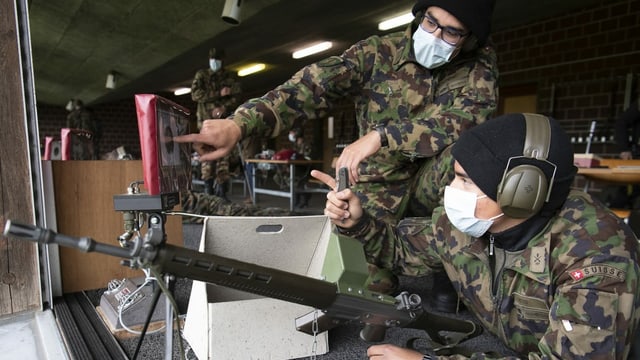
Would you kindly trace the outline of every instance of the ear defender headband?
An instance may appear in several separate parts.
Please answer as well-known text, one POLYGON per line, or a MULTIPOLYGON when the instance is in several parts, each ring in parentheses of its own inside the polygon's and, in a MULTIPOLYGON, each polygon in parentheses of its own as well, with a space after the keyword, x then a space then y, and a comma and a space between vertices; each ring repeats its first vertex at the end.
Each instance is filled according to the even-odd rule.
POLYGON ((498 186, 497 201, 505 215, 515 218, 527 218, 537 213, 549 199, 557 168, 556 165, 547 160, 551 141, 551 126, 548 118, 538 114, 523 114, 525 118, 526 128, 525 142, 522 156, 516 156, 509 159, 502 178, 498 186), (511 161, 518 159, 534 159, 547 163, 553 167, 553 173, 549 182, 540 167, 529 164, 518 165, 510 169, 511 161))

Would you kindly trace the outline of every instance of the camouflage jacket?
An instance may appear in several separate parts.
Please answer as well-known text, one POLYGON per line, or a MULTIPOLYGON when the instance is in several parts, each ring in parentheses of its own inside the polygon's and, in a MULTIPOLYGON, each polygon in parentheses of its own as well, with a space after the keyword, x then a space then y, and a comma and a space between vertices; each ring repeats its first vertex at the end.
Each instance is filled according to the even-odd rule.
POLYGON ((497 104, 497 59, 494 49, 489 46, 458 55, 452 62, 434 70, 425 69, 413 59, 412 40, 412 29, 410 25, 406 31, 382 36, 372 36, 352 46, 339 56, 333 56, 304 67, 286 82, 259 98, 251 99, 236 110, 234 120, 242 128, 243 136, 272 137, 290 129, 295 122, 326 117, 335 103, 344 98, 353 99, 360 136, 372 131, 378 124, 385 124, 389 145, 362 163, 359 172, 360 183, 354 188, 361 193, 373 194, 371 199, 365 199, 363 203, 378 202, 392 211, 397 208, 408 187, 408 183, 420 165, 416 158, 431 157, 456 140, 460 132, 484 121, 493 113, 497 104))
POLYGON ((458 292, 461 299, 487 330, 503 340, 505 344, 527 359, 626 359, 631 347, 640 312, 638 241, 629 227, 613 214, 585 193, 573 190, 558 214, 552 218, 543 230, 532 238, 524 250, 508 253, 497 248, 492 260, 488 252, 489 242, 486 238, 473 238, 458 231, 449 222, 442 207, 436 210, 431 218, 407 218, 395 226, 381 223, 370 217, 349 234, 364 243, 367 254, 378 264, 401 273, 419 275, 429 272, 431 268, 444 268, 458 292), (491 266, 494 260, 501 265, 491 266))
POLYGON ((233 112, 240 102, 239 95, 241 92, 241 86, 237 76, 233 73, 224 69, 214 72, 210 68, 199 70, 196 74, 192 83, 191 92, 192 100, 198 103, 196 112, 199 129, 203 120, 213 118, 211 112, 214 108, 224 106, 227 114, 233 112), (231 95, 221 96, 220 91, 225 87, 231 87, 231 95))

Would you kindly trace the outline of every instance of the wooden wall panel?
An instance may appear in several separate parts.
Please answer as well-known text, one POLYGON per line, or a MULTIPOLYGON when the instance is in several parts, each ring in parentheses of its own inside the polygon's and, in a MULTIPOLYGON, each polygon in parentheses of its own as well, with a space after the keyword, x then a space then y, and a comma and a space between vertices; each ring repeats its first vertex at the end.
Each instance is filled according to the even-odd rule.
MULTIPOLYGON (((0 87, 0 148, 0 228, 3 229, 7 220, 12 220, 30 223, 34 222, 34 212, 27 131, 25 115, 25 93, 33 84, 23 84, 23 67, 20 61, 19 33, 16 21, 16 1, 0 1, 0 71, 3 81, 0 87)), ((41 301, 37 247, 35 243, 0 236, 0 316, 34 310, 41 308, 41 301)), ((37 119, 27 119, 32 122, 37 119)))
MULTIPOLYGON (((55 196, 58 233, 76 237, 89 237, 99 242, 118 246, 117 238, 124 232, 123 214, 114 210, 113 195, 126 194, 126 189, 131 182, 142 179, 142 164, 140 160, 122 161, 95 160, 97 161, 53 161, 52 165, 55 196)), ((97 253, 84 253, 76 249, 60 247, 60 257, 63 293, 107 287, 109 280, 144 276, 140 270, 133 270, 121 265, 119 258, 97 253)), ((167 241, 172 244, 183 246, 181 217, 169 215, 166 226, 167 241)))

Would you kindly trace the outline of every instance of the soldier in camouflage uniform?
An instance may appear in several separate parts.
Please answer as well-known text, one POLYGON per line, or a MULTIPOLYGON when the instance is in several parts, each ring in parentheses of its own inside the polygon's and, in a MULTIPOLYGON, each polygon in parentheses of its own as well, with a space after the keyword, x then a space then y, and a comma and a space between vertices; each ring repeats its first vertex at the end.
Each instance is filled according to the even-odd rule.
MULTIPOLYGON (((198 71, 193 79, 191 90, 192 101, 197 102, 197 125, 199 130, 204 120, 209 119, 218 119, 226 117, 238 106, 241 89, 240 83, 236 75, 223 67, 224 54, 222 50, 218 50, 214 48, 209 51, 209 67, 198 71)), ((226 198, 226 190, 229 181, 230 163, 239 163, 237 152, 230 154, 214 163, 210 161, 203 161, 201 165, 201 178, 205 183, 205 193, 212 194, 226 198)))
MULTIPOLYGON (((291 160, 311 160, 311 147, 305 140, 304 130, 301 126, 297 126, 289 131, 288 139, 292 144, 294 153, 291 157, 291 160)), ((297 178, 293 180, 299 190, 303 190, 309 179, 309 175, 311 168, 309 165, 297 165, 296 170, 297 178)), ((307 207, 312 193, 297 192, 294 201, 294 208, 302 208, 307 207)), ((281 172, 287 180, 290 176, 289 171, 289 167, 285 165, 281 165, 281 172)))
POLYGON ((90 131, 91 133, 93 159, 98 159, 99 151, 99 144, 102 134, 100 123, 96 121, 92 114, 84 105, 83 101, 79 99, 71 99, 68 105, 69 114, 67 116, 67 128, 76 129, 80 129, 90 131))
MULTIPOLYGON (((628 225, 588 194, 570 189, 576 173, 570 140, 557 121, 538 115, 526 115, 534 119, 532 124, 521 114, 511 114, 497 118, 464 132, 457 142, 438 157, 443 166, 454 166, 456 177, 445 190, 444 206, 435 210, 430 218, 407 218, 394 225, 381 222, 362 210, 357 197, 348 190, 329 193, 326 212, 341 232, 360 240, 375 263, 403 274, 417 276, 427 274, 434 269, 444 268, 464 303, 485 328, 526 359, 626 359, 632 347, 640 313, 638 241, 628 225), (534 141, 538 123, 548 128, 534 141)), ((391 345, 378 345, 368 348, 370 358, 419 359, 421 354, 391 345)), ((312 173, 330 185, 334 181, 328 174, 312 173)), ((487 358, 482 354, 470 354, 473 359, 487 358)), ((455 355, 450 359, 461 359, 466 357, 455 355)))
POLYGON ((372 36, 352 46, 339 56, 333 56, 303 68, 290 79, 262 97, 249 100, 237 109, 230 120, 205 122, 199 134, 191 134, 175 140, 208 145, 201 148, 202 159, 214 159, 229 153, 240 138, 257 137, 263 138, 274 137, 288 130, 297 122, 327 117, 334 104, 344 98, 353 98, 360 138, 345 148, 336 163, 336 168, 348 167, 353 188, 361 197, 363 206, 377 218, 395 222, 407 214, 426 216, 439 204, 441 189, 433 186, 420 192, 423 196, 416 199, 411 191, 412 181, 420 168, 431 169, 433 157, 455 141, 461 132, 487 120, 497 107, 497 56, 488 40, 494 0, 418 0, 414 7, 415 21, 403 31, 381 36, 372 36))

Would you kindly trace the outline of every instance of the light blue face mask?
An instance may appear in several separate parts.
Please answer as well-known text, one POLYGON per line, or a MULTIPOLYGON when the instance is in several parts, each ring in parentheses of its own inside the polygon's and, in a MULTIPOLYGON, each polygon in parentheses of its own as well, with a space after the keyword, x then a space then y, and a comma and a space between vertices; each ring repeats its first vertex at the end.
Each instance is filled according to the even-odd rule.
POLYGON ((210 69, 215 72, 219 70, 221 70, 220 69, 222 65, 222 61, 218 59, 210 59, 209 62, 210 69))
POLYGON ((443 40, 426 31, 421 26, 420 25, 413 35, 413 47, 417 62, 428 69, 433 69, 448 63, 451 59, 451 57, 456 48, 455 46, 448 44, 443 40))
POLYGON ((475 215, 477 200, 487 195, 478 196, 474 193, 461 190, 450 186, 446 186, 444 196, 444 205, 447 216, 452 224, 459 230, 464 233, 474 237, 479 237, 486 233, 493 224, 494 220, 504 215, 503 213, 485 220, 476 218, 475 215))

